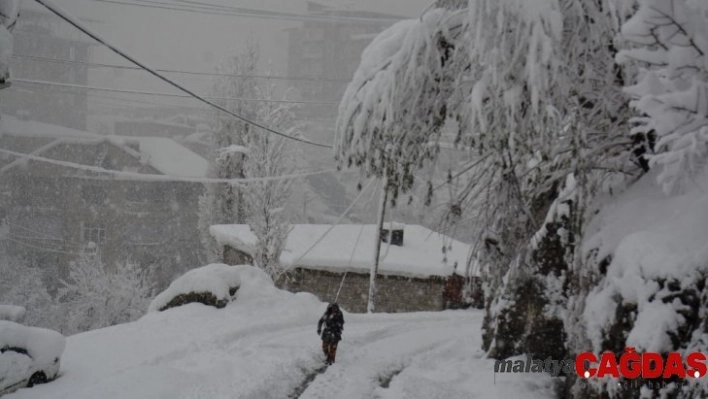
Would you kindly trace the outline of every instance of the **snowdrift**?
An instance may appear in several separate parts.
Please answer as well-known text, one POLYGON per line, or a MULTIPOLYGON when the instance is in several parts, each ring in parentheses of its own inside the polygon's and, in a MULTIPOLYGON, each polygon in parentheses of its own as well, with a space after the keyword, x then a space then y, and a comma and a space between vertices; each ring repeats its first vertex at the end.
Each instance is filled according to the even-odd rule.
POLYGON ((200 303, 218 308, 222 308, 233 299, 239 289, 243 286, 248 286, 252 288, 273 286, 272 279, 259 269, 251 266, 231 266, 223 264, 211 264, 206 266, 191 270, 171 283, 169 287, 155 298, 149 306, 148 312, 162 311, 190 303, 200 303))

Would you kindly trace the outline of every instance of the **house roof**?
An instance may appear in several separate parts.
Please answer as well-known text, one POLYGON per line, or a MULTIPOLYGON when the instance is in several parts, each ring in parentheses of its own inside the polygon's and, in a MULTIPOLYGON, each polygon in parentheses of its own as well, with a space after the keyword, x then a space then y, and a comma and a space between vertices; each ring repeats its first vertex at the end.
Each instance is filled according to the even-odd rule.
MULTIPOLYGON (((290 267, 297 267, 338 272, 368 272, 371 267, 374 249, 376 225, 329 225, 299 224, 292 226, 280 258, 281 264, 290 267)), ((471 246, 418 225, 404 225, 403 247, 382 243, 379 274, 418 277, 461 275, 465 274, 467 259, 471 250, 471 246)), ((210 233, 220 245, 227 245, 247 253, 253 253, 256 239, 248 225, 215 225, 210 227, 210 233)))
POLYGON ((32 154, 38 155, 57 145, 64 143, 79 144, 94 144, 105 142, 115 145, 129 154, 138 158, 161 173, 166 175, 184 177, 207 177, 208 161, 189 149, 169 138, 157 137, 131 137, 111 135, 102 135, 35 121, 24 121, 11 116, 3 115, 0 136, 4 134, 11 136, 20 137, 46 138, 57 140, 39 149, 32 154))

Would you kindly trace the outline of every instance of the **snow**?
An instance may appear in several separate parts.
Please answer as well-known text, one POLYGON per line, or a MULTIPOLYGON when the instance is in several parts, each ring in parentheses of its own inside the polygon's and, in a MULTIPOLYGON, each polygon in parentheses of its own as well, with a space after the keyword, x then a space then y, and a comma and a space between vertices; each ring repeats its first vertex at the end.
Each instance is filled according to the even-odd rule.
POLYGON ((0 22, 3 26, 7 27, 11 27, 16 22, 19 15, 20 9, 20 0, 4 0, 0 2, 0 22))
POLYGON ((693 181, 693 185, 682 195, 666 196, 656 178, 658 173, 654 170, 643 177, 625 192, 613 199, 608 200, 598 215, 591 221, 583 248, 586 257, 596 248, 598 261, 613 254, 605 281, 589 295, 586 303, 585 318, 588 328, 588 333, 596 349, 600 347, 604 331, 614 318, 618 295, 624 303, 632 303, 638 305, 636 319, 627 339, 627 345, 642 350, 664 352, 671 348, 670 335, 683 321, 677 301, 662 302, 669 294, 666 289, 661 290, 657 280, 677 281, 683 290, 695 285, 708 264, 708 248, 705 244, 708 233, 708 169, 704 169, 693 181))
POLYGON ((37 151, 32 155, 38 155, 59 143, 96 144, 105 141, 114 145, 151 166, 159 172, 169 176, 188 177, 207 177, 208 161, 192 151, 169 138, 157 137, 128 137, 112 135, 102 135, 35 121, 23 121, 11 116, 2 115, 2 134, 7 134, 12 136, 37 137, 60 139, 41 151, 37 151), (136 145, 137 150, 130 145, 136 145))
POLYGON ((52 364, 56 358, 61 358, 65 345, 66 340, 64 336, 56 331, 35 327, 28 327, 9 321, 0 320, 0 347, 8 346, 26 349, 35 364, 43 365, 46 364, 52 364))
POLYGON ((622 49, 616 56, 617 62, 632 64, 640 69, 636 81, 625 90, 633 99, 631 106, 643 116, 633 131, 638 132, 654 131, 658 139, 655 147, 658 152, 650 157, 650 164, 662 166, 662 173, 657 176, 667 193, 681 191, 690 181, 693 174, 701 170, 708 152, 708 82, 706 73, 708 69, 708 16, 705 1, 683 0, 668 2, 660 0, 639 0, 637 12, 622 27, 622 35, 626 42, 633 44, 633 48, 622 49))
POLYGON ((294 392, 301 392, 300 398, 411 398, 482 398, 505 397, 545 398, 552 396, 550 377, 534 375, 497 375, 497 382, 493 383, 493 360, 483 359, 478 333, 483 316, 481 311, 458 311, 364 315, 344 314, 346 324, 336 363, 318 374, 324 360, 315 324, 327 306, 309 294, 284 292, 270 285, 239 291, 237 300, 220 309, 191 304, 165 312, 150 313, 136 321, 69 337, 60 375, 55 381, 8 395, 6 399, 111 399, 124 398, 139 399, 172 398, 190 399, 287 398, 294 392), (400 370, 386 389, 380 382, 400 370))
POLYGON ((220 149, 219 151, 222 156, 224 155, 231 154, 247 154, 249 153, 249 149, 247 147, 239 145, 230 145, 228 146, 220 149))
POLYGON ((26 310, 23 306, 7 305, 0 305, 0 320, 5 320, 15 322, 17 323, 22 322, 26 314, 26 310))
POLYGON ((171 300, 180 294, 210 292, 220 301, 231 300, 230 289, 247 285, 252 288, 272 284, 272 280, 263 272, 259 269, 251 266, 231 266, 223 264, 212 264, 191 270, 171 283, 167 289, 155 297, 149 306, 149 312, 155 312, 167 305, 171 300))
POLYGON ((7 388, 7 387, 22 381, 26 379, 30 374, 32 366, 32 361, 28 356, 12 351, 8 351, 0 354, 0 390, 7 388))
MULTIPOLYGON (((312 247, 332 225, 300 224, 292 226, 280 258, 281 265, 292 267, 298 267, 339 272, 368 272, 371 267, 371 258, 374 250, 376 225, 365 225, 357 244, 357 238, 362 229, 362 225, 336 225, 313 249, 312 247)), ((405 225, 404 232, 403 246, 399 246, 382 244, 382 256, 379 267, 379 274, 419 277, 440 276, 451 276, 454 272, 463 276, 471 249, 470 245, 451 239, 419 225, 405 225)), ((247 253, 253 253, 256 240, 248 225, 216 225, 210 227, 210 232, 220 245, 227 245, 247 253)))
POLYGON ((148 164, 160 172, 171 176, 194 177, 207 177, 208 161, 192 151, 169 138, 151 137, 130 138, 139 142, 139 149, 141 154, 147 157, 148 164))

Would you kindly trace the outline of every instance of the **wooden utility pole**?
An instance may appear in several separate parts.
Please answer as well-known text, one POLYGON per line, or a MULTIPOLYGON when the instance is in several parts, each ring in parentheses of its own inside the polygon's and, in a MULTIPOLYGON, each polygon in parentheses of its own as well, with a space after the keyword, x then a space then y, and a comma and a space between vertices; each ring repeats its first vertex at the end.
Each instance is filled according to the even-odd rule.
POLYGON ((373 258, 372 267, 370 273, 370 282, 367 306, 367 313, 373 313, 375 308, 376 282, 376 278, 378 271, 381 246, 381 234, 385 214, 385 210, 387 199, 387 180, 384 176, 383 190, 381 195, 377 218, 375 237, 375 248, 373 258))

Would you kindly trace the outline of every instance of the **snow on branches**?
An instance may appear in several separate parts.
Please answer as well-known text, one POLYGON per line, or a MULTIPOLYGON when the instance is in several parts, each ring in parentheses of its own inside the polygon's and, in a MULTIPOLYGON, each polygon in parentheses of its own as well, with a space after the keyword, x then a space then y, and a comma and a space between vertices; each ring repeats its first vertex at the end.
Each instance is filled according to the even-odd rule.
POLYGON ((394 201, 399 188, 405 191, 411 186, 412 169, 423 164, 424 160, 436 157, 439 149, 436 143, 440 128, 447 117, 446 102, 452 90, 452 80, 446 65, 450 62, 454 48, 452 41, 462 27, 462 13, 436 8, 419 19, 402 21, 394 25, 375 38, 362 54, 362 61, 341 101, 336 128, 335 155, 340 164, 359 166, 366 175, 386 176, 394 188, 393 195, 394 201))
POLYGON ((661 166, 662 170, 658 178, 666 193, 683 190, 691 177, 705 165, 705 159, 708 154, 708 2, 697 0, 640 0, 637 12, 622 26, 622 34, 632 47, 621 51, 617 57, 618 62, 635 64, 641 68, 637 82, 625 90, 634 98, 632 105, 642 116, 635 119, 637 125, 632 131, 636 134, 653 131, 657 135, 656 154, 650 158, 650 164, 661 166))
MULTIPOLYGON (((275 279, 283 270, 280 264, 280 256, 290 230, 290 225, 284 210, 292 191, 292 179, 248 183, 243 186, 243 199, 246 212, 246 220, 257 239, 253 256, 254 265, 262 269, 271 277, 275 279)), ((244 169, 246 177, 268 177, 285 175, 292 172, 295 165, 294 150, 286 138, 277 137, 259 129, 255 129, 246 139, 248 149, 244 163, 244 169)), ((296 129, 298 125, 292 111, 292 104, 265 101, 259 104, 257 111, 258 120, 264 121, 269 126, 282 131, 296 129)), ((274 100, 274 85, 256 88, 257 96, 266 100, 274 100)))
POLYGON ((99 252, 83 252, 76 261, 70 263, 68 279, 60 281, 62 286, 59 290, 58 297, 67 310, 67 317, 66 322, 68 335, 93 329, 106 327, 134 320, 143 315, 147 309, 148 304, 152 294, 152 285, 150 281, 150 269, 143 269, 138 265, 127 261, 110 268, 102 261, 99 252))

